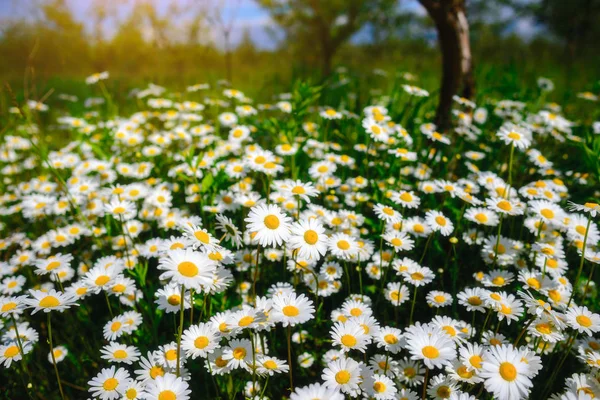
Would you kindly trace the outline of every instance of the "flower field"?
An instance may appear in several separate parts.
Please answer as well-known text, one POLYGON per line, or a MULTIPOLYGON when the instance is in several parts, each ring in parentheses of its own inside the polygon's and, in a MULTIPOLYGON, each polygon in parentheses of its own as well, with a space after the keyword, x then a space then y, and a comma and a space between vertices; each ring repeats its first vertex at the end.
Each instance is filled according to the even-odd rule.
POLYGON ((600 323, 595 268, 600 261, 599 233, 600 114, 597 95, 583 91, 563 105, 551 101, 553 82, 542 78, 520 97, 480 93, 475 102, 455 96, 452 129, 443 132, 433 123, 434 95, 415 85, 410 75, 399 76, 392 87, 367 97, 339 91, 347 82, 333 79, 321 87, 299 82, 286 93, 262 93, 259 101, 218 83, 198 84, 178 93, 153 84, 119 96, 106 73, 90 75, 86 83, 95 96, 80 99, 65 93, 50 93, 36 102, 13 95, 2 118, 0 152, 0 365, 0 391, 10 399, 296 399, 585 399, 600 398, 600 323))

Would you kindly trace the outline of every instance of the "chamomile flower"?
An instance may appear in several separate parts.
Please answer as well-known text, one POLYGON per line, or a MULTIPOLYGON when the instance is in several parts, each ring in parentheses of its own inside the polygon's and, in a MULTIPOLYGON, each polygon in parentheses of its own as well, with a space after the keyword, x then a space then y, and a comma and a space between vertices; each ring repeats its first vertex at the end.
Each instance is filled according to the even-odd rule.
POLYGON ((454 343, 450 337, 440 327, 433 330, 424 329, 421 325, 412 325, 407 330, 405 334, 407 348, 411 354, 413 360, 422 360, 428 368, 441 368, 445 365, 449 365, 450 361, 456 358, 456 352, 454 343))
POLYGON ((323 372, 322 377, 325 387, 335 390, 340 390, 344 393, 354 397, 359 392, 359 385, 362 381, 361 375, 362 369, 361 365, 357 362, 350 358, 341 359, 335 360, 326 367, 323 372))
POLYGON ((528 364, 522 362, 523 354, 511 345, 502 345, 489 348, 482 363, 482 367, 479 374, 484 380, 485 388, 500 400, 519 399, 526 398, 532 385, 531 378, 531 373, 528 364))
POLYGON ((77 305, 76 301, 71 295, 51 289, 47 292, 36 290, 29 290, 29 296, 22 299, 27 308, 33 308, 32 314, 42 310, 46 313, 53 311, 57 311, 62 312, 72 306, 77 305))
POLYGON ((301 387, 297 387, 290 395, 290 400, 344 400, 344 396, 336 388, 332 389, 322 384, 314 383, 307 386, 301 387))
POLYGON ((204 286, 212 284, 213 280, 213 276, 217 268, 217 263, 209 258, 205 253, 201 253, 189 248, 184 250, 180 249, 171 250, 163 257, 160 260, 158 269, 165 271, 161 274, 160 279, 169 279, 173 282, 186 287, 195 289, 197 291, 202 291, 204 286))
POLYGON ((514 125, 510 126, 505 126, 501 127, 497 133, 497 137, 501 139, 505 144, 514 146, 520 149, 524 149, 528 148, 531 144, 531 132, 524 128, 514 125))
POLYGON ((347 352, 351 350, 358 350, 364 353, 370 341, 370 335, 365 334, 363 327, 353 320, 349 320, 344 323, 340 322, 335 323, 330 333, 334 344, 340 346, 343 352, 347 352))
POLYGON ((114 342, 112 342, 100 349, 101 357, 102 358, 110 362, 131 364, 139 359, 140 353, 138 349, 133 346, 129 346, 121 344, 114 342))
POLYGON ((145 399, 152 400, 186 400, 190 399, 191 390, 189 390, 189 384, 182 379, 183 378, 170 373, 168 373, 163 376, 159 376, 154 380, 150 381, 145 388, 145 399))
POLYGON ((272 300, 273 302, 272 309, 269 315, 271 320, 281 322, 284 327, 303 323, 312 319, 315 311, 312 301, 307 298, 304 294, 297 295, 293 292, 274 295, 272 300))
POLYGON ((580 333, 585 333, 590 336, 599 331, 600 331, 600 315, 597 314, 590 311, 587 307, 583 306, 572 305, 565 313, 566 320, 569 325, 580 333))
POLYGON ((129 374, 124 368, 117 368, 114 366, 102 369, 100 373, 90 380, 87 384, 90 386, 89 391, 95 398, 99 398, 102 400, 112 400, 120 398, 122 395, 122 389, 130 379, 129 374))
POLYGON ((290 226, 291 218, 283 213, 279 207, 271 204, 272 205, 259 205, 252 208, 248 216, 245 220, 248 224, 247 228, 250 233, 255 233, 254 239, 262 246, 280 246, 283 242, 287 242, 290 236, 290 226))
POLYGON ((208 354, 213 352, 219 345, 220 336, 217 329, 216 331, 211 323, 201 323, 200 324, 194 325, 185 330, 182 336, 181 347, 186 353, 186 357, 196 359, 198 356, 206 358, 208 354))
POLYGON ((326 254, 327 248, 327 237, 325 234, 325 229, 321 223, 316 219, 308 219, 306 220, 301 220, 291 225, 291 234, 289 238, 288 243, 291 249, 298 249, 298 256, 302 258, 313 259, 317 260, 326 254))
POLYGON ((454 226, 452 222, 442 213, 438 211, 431 210, 426 213, 425 220, 429 227, 435 232, 439 231, 443 236, 448 236, 454 231, 454 226))

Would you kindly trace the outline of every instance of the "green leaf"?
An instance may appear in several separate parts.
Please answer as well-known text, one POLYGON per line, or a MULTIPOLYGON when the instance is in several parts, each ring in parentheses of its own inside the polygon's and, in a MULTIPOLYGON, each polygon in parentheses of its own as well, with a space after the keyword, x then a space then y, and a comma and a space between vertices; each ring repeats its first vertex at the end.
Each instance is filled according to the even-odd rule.
POLYGON ((201 193, 203 193, 207 192, 212 185, 214 181, 214 178, 212 174, 206 174, 202 180, 201 185, 201 193))

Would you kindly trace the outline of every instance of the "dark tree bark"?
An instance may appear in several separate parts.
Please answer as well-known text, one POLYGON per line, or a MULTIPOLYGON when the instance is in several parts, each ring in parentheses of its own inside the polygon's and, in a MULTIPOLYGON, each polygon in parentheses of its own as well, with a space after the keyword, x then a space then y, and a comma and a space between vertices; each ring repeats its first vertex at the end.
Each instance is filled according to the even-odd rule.
POLYGON ((418 0, 425 8, 435 24, 438 36, 438 40, 442 56, 442 74, 439 101, 436 116, 436 124, 440 130, 447 130, 451 125, 451 113, 453 96, 460 92, 463 97, 469 98, 474 97, 475 85, 469 35, 469 27, 465 7, 465 0, 418 0))

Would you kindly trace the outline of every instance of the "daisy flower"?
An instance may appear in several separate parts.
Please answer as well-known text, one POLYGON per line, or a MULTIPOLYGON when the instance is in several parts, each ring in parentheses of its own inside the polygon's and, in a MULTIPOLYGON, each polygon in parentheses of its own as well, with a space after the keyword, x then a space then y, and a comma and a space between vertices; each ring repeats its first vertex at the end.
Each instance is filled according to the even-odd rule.
POLYGON ((315 311, 312 301, 303 294, 298 295, 294 292, 289 293, 283 293, 274 295, 272 300, 273 302, 272 309, 269 315, 270 319, 274 321, 281 322, 284 327, 304 323, 312 319, 315 311))
POLYGON ((413 360, 422 360, 428 368, 441 368, 445 365, 449 365, 450 361, 456 358, 456 351, 454 343, 450 336, 445 333, 441 328, 435 328, 434 330, 424 329, 422 325, 411 325, 406 331, 405 336, 407 343, 407 348, 411 354, 413 360))
POLYGON ((186 357, 190 357, 195 360, 198 356, 206 358, 208 353, 212 353, 219 345, 220 336, 217 329, 216 331, 211 323, 201 323, 200 324, 194 325, 184 331, 182 336, 181 347, 186 353, 186 357))
MULTIPOLYGON (((68 351, 66 347, 61 345, 57 346, 56 345, 53 349, 55 362, 57 363, 63 361, 66 357, 68 355, 68 351)), ((52 354, 48 352, 48 356, 47 358, 49 363, 53 364, 52 354)))
POLYGON ((392 380, 385 375, 375 374, 372 376, 361 385, 365 390, 368 395, 378 400, 385 400, 396 399, 397 390, 396 386, 392 380))
POLYGON ((122 315, 120 315, 115 317, 105 324, 103 330, 104 338, 107 340, 112 341, 120 337, 124 334, 129 332, 126 323, 126 318, 122 315))
POLYGON ((587 307, 583 306, 572 305, 565 313, 566 320, 569 325, 580 333, 585 333, 590 336, 599 331, 600 331, 600 315, 591 312, 587 307))
POLYGON ((569 206, 570 207, 568 207, 570 211, 579 212, 584 212, 589 214, 590 216, 595 218, 598 213, 600 213, 600 204, 593 202, 587 202, 582 205, 570 201, 568 202, 569 206))
POLYGON ((290 238, 290 226, 291 218, 285 215, 278 206, 272 204, 270 205, 259 205, 251 208, 249 215, 245 220, 248 224, 247 228, 250 233, 256 233, 254 238, 260 245, 265 247, 270 246, 279 246, 290 238))
POLYGON ((423 286, 433 281, 435 275, 432 270, 427 267, 422 267, 417 264, 409 266, 407 271, 402 272, 402 275, 405 281, 413 285, 418 287, 423 286))
MULTIPOLYGON (((171 283, 156 291, 154 296, 156 297, 155 304, 157 304, 159 310, 163 310, 167 313, 176 313, 180 311, 181 307, 181 291, 179 286, 173 283, 171 283)), ((184 294, 184 309, 188 309, 192 307, 190 300, 190 292, 186 291, 184 294)))
POLYGON ((138 349, 133 346, 129 346, 121 344, 114 342, 112 342, 100 349, 101 357, 102 358, 111 362, 115 362, 117 363, 122 362, 130 365, 131 364, 139 359, 140 353, 138 349))
POLYGON ((523 204, 519 202, 512 199, 505 199, 501 197, 495 198, 490 198, 485 201, 489 209, 504 215, 508 215, 512 216, 521 215, 524 213, 524 208, 523 204))
POLYGON ((514 125, 510 126, 504 126, 500 128, 496 135, 499 138, 507 145, 512 145, 518 148, 523 150, 527 148, 531 145, 531 132, 524 128, 517 126, 514 125))
POLYGON ((381 220, 387 223, 394 223, 399 222, 402 218, 401 214, 392 208, 379 203, 374 206, 374 211, 377 217, 381 220))
POLYGON ((429 306, 435 308, 439 308, 451 305, 453 301, 452 296, 448 293, 434 290, 428 293, 426 297, 427 302, 429 306))
POLYGON ((288 241, 289 248, 294 249, 298 249, 298 256, 302 258, 313 259, 318 260, 327 253, 327 237, 325 234, 325 229, 323 226, 317 219, 311 218, 312 219, 303 220, 296 222, 290 228, 291 234, 288 241))
POLYGON ((286 180, 285 185, 284 192, 292 196, 296 196, 309 203, 310 203, 311 199, 309 198, 318 196, 319 192, 313 185, 311 182, 304 183, 298 180, 286 180))
POLYGON ((47 313, 51 311, 57 311, 62 312, 72 306, 78 305, 76 302, 75 298, 67 294, 52 289, 47 292, 39 290, 29 290, 30 297, 24 297, 22 301, 29 308, 33 308, 32 315, 41 310, 47 313))
POLYGON ((435 232, 439 231, 443 236, 448 236, 454 231, 454 226, 452 222, 440 212, 435 210, 431 210, 426 213, 425 220, 429 227, 435 232))
POLYGON ((228 346, 224 347, 222 356, 223 360, 228 361, 228 367, 235 369, 236 368, 243 368, 248 370, 252 362, 253 355, 252 344, 249 340, 245 339, 237 340, 239 339, 233 339, 228 344, 228 346))
POLYGON ((201 253, 189 248, 184 250, 180 249, 171 250, 167 252, 166 256, 161 258, 157 269, 165 271, 160 275, 160 279, 169 279, 173 282, 198 291, 202 291, 203 287, 212 284, 213 280, 213 276, 217 268, 217 263, 209 258, 205 253, 201 253))
POLYGON ((301 387, 297 387, 290 395, 290 400, 344 400, 344 396, 336 389, 331 389, 322 384, 314 383, 307 386, 301 387))
POLYGON ((387 351, 391 352, 392 354, 396 354, 402 350, 403 346, 402 333, 400 329, 391 327, 383 327, 376 332, 375 339, 378 348, 383 348, 387 351))
POLYGON ((564 212, 559 206, 554 203, 548 201, 542 200, 535 201, 530 201, 528 205, 530 211, 534 214, 534 218, 535 218, 544 222, 556 225, 560 223, 564 216, 564 212))
POLYGON ((358 350, 364 353, 370 341, 370 335, 365 334, 365 332, 362 326, 353 320, 349 320, 344 323, 342 322, 336 322, 330 332, 332 338, 333 344, 340 346, 342 351, 345 352, 352 350, 358 350))
POLYGON ((494 346, 488 349, 479 374, 484 380, 485 388, 500 400, 522 399, 527 397, 532 386, 531 378, 528 364, 522 362, 523 354, 511 345, 502 345, 500 346, 494 346))
POLYGON ((93 397, 103 400, 112 400, 120 398, 122 395, 122 390, 124 386, 130 379, 129 373, 123 368, 116 369, 115 365, 110 367, 102 369, 101 372, 88 382, 89 390, 93 397))
POLYGON ((190 399, 191 390, 189 390, 189 384, 182 379, 182 378, 170 373, 168 373, 163 376, 159 376, 154 380, 148 383, 145 389, 145 399, 150 400, 186 400, 190 399))
POLYGON ((497 226, 499 222, 499 218, 493 211, 483 208, 471 208, 465 211, 464 218, 479 225, 488 226, 497 226))
POLYGON ((361 375, 362 373, 362 368, 359 363, 350 358, 348 358, 335 360, 328 364, 321 377, 324 381, 325 387, 335 390, 339 390, 353 397, 359 392, 359 385, 362 381, 361 375))
POLYGON ((285 361, 278 359, 274 357, 264 356, 260 356, 257 361, 257 373, 264 376, 267 375, 272 376, 276 373, 286 373, 289 371, 289 367, 285 361))
POLYGON ((358 254, 359 250, 358 244, 356 240, 351 236, 347 234, 343 233, 335 233, 329 237, 328 244, 328 248, 332 255, 341 259, 352 259, 358 254))
POLYGON ((414 240, 404 233, 387 232, 382 236, 385 241, 393 247, 396 252, 405 251, 409 251, 413 249, 414 245, 414 240))
MULTIPOLYGON (((19 347, 16 341, 12 341, 0 346, 0 365, 2 365, 6 368, 9 368, 13 361, 16 362, 22 360, 22 355, 19 347)), ((33 349, 33 345, 30 341, 24 342, 22 341, 23 350, 24 354, 28 353, 33 349)))

